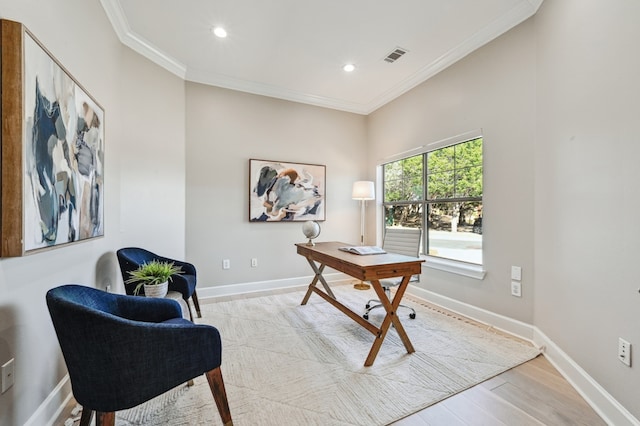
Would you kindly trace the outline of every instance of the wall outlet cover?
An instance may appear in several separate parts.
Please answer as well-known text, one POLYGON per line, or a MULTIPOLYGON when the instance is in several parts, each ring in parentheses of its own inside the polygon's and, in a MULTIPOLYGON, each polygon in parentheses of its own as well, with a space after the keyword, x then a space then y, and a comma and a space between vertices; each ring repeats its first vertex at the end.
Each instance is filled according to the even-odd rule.
POLYGON ((512 281, 511 284, 511 292, 512 296, 519 297, 523 296, 522 295, 521 290, 521 283, 517 281, 512 281))
POLYGON ((1 366, 1 374, 0 378, 1 384, 1 392, 3 393, 7 391, 14 383, 14 357, 1 366))
POLYGON ((627 366, 631 367, 631 344, 627 341, 619 337, 618 346, 618 359, 627 366))

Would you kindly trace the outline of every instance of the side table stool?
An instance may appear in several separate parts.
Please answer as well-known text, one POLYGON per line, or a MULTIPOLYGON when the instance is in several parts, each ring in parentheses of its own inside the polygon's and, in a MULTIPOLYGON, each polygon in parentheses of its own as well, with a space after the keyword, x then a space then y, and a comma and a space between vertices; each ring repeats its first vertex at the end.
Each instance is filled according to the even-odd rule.
POLYGON ((169 291, 165 297, 166 298, 176 300, 180 305, 182 310, 183 318, 188 319, 190 318, 189 311, 189 307, 186 301, 182 298, 182 294, 176 291, 169 291))

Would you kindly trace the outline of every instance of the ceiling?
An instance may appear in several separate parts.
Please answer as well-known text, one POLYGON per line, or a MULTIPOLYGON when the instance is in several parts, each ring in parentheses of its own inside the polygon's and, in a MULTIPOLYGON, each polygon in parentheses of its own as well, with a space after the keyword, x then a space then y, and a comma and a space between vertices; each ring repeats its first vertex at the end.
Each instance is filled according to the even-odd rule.
POLYGON ((286 0, 100 0, 121 42, 185 80, 361 114, 369 114, 535 14, 543 0, 328 0, 322 1, 286 0), (383 59, 398 47, 408 52, 391 64, 383 59), (222 26, 228 31, 228 38, 218 39, 211 31, 214 26, 222 26), (347 62, 356 65, 355 71, 347 73, 341 69, 347 62))

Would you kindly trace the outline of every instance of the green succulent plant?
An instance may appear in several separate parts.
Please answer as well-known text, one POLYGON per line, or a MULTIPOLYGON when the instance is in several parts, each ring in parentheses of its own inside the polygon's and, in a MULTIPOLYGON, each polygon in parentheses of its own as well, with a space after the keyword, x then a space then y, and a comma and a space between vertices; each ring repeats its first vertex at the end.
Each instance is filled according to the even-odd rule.
POLYGON ((172 262, 162 262, 154 260, 152 261, 143 263, 136 270, 129 272, 130 277, 126 282, 127 284, 134 283, 139 283, 134 290, 134 295, 138 294, 143 285, 158 285, 170 280, 172 275, 183 273, 181 267, 177 266, 172 262))

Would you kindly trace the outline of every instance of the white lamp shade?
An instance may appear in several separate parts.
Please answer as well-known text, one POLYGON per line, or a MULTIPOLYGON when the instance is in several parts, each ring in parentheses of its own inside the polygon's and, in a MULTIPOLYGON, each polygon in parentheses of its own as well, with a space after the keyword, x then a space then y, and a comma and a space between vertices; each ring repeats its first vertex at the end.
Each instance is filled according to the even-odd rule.
POLYGON ((375 199, 375 195, 374 182, 370 181, 356 181, 353 186, 352 198, 356 200, 371 200, 375 199))

